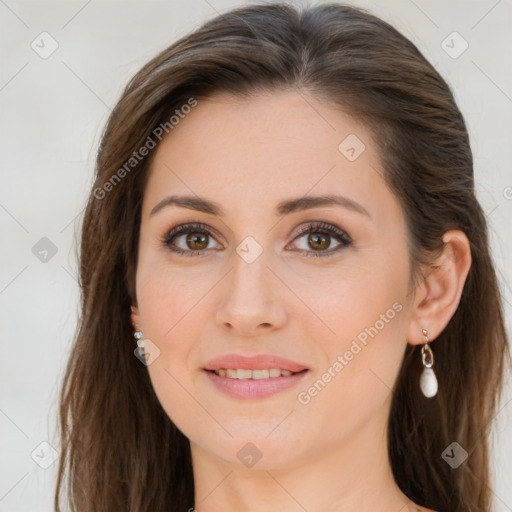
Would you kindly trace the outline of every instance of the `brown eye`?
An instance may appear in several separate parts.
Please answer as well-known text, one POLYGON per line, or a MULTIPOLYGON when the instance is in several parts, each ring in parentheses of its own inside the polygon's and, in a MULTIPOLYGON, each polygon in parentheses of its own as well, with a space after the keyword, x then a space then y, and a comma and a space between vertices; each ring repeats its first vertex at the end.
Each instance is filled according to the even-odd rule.
POLYGON ((211 248, 211 244, 216 242, 206 225, 200 223, 198 224, 179 225, 171 230, 162 241, 163 245, 167 246, 172 252, 180 254, 197 256, 207 254, 207 249, 217 249, 223 247, 219 244, 211 248))
POLYGON ((323 222, 316 222, 304 226, 299 230, 299 234, 294 240, 294 244, 298 250, 307 256, 320 257, 325 257, 337 254, 352 244, 352 240, 347 233, 333 225, 323 222), (337 244, 332 247, 333 242, 337 244))
POLYGON ((198 250, 205 249, 208 245, 208 235, 203 233, 195 233, 189 234, 186 238, 186 243, 188 247, 192 250, 198 250))
POLYGON ((331 239, 330 235, 318 234, 310 234, 307 239, 307 243, 315 250, 325 250, 329 248, 330 243, 331 239))

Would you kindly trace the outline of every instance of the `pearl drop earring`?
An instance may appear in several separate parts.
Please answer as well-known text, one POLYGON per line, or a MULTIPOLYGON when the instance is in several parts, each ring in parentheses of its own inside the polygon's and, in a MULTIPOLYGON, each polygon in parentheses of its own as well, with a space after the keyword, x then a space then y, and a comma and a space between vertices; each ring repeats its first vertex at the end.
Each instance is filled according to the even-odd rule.
POLYGON ((425 397, 430 398, 436 395, 438 390, 438 382, 433 369, 434 361, 433 353, 430 347, 428 333, 424 328, 421 332, 425 338, 425 343, 421 348, 422 361, 424 368, 420 378, 420 389, 425 397))

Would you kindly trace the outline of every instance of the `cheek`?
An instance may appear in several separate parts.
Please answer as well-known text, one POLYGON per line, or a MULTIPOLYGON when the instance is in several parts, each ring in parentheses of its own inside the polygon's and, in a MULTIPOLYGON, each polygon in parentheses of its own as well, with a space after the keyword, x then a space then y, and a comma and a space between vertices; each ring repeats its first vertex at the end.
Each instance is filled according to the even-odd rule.
POLYGON ((178 428, 188 435, 193 428, 193 419, 204 413, 198 402, 193 399, 195 379, 201 371, 198 367, 197 345, 203 336, 204 326, 212 312, 207 312, 207 294, 219 279, 212 273, 208 276, 203 270, 177 268, 166 263, 161 263, 145 266, 142 258, 137 275, 137 296, 144 336, 152 341, 160 350, 159 356, 147 367, 154 390, 164 410, 178 428))
POLYGON ((170 342, 175 336, 175 332, 181 328, 183 324, 189 324, 190 320, 189 314, 200 306, 201 299, 214 284, 214 279, 204 269, 194 268, 183 268, 166 260, 165 257, 152 258, 150 254, 147 258, 141 258, 137 272, 137 295, 138 303, 141 314, 141 321, 145 335, 152 338, 156 342, 170 342))
POLYGON ((401 312, 406 306, 405 302, 408 289, 408 259, 405 253, 384 254, 374 251, 364 254, 360 253, 328 268, 304 269, 293 277, 290 273, 288 278, 293 279, 293 291, 305 304, 300 320, 309 333, 318 332, 317 339, 328 353, 336 353, 348 347, 354 338, 369 344, 372 339, 385 339, 392 338, 402 331, 401 312))
POLYGON ((303 282, 301 287, 294 288, 298 295, 307 298, 307 303, 316 314, 305 312, 302 321, 303 330, 311 334, 317 346, 325 355, 309 388, 303 387, 302 403, 308 403, 312 414, 319 415, 326 410, 339 419, 342 424, 347 425, 346 411, 358 411, 362 416, 356 420, 364 419, 365 411, 369 414, 384 403, 394 385, 406 345, 408 274, 408 258, 405 249, 403 253, 387 254, 367 254, 364 265, 348 264, 337 271, 332 270, 324 276, 317 272, 315 287, 303 282))

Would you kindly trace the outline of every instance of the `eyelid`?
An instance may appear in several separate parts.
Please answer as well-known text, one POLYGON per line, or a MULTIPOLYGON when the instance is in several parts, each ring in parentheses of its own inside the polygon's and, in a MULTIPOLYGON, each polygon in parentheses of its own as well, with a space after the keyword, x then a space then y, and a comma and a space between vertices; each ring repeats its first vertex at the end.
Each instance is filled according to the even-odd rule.
POLYGON ((172 252, 181 255, 193 256, 198 255, 202 256, 208 252, 207 250, 187 250, 179 248, 171 248, 171 243, 177 238, 191 232, 199 232, 205 234, 217 241, 217 231, 213 228, 201 222, 195 221, 182 224, 176 226, 167 231, 167 232, 161 240, 163 246, 168 248, 172 252))
POLYGON ((319 220, 317 221, 308 221, 299 226, 298 230, 295 236, 294 235, 294 240, 304 234, 317 230, 320 232, 324 231, 330 234, 334 234, 351 242, 353 241, 346 231, 340 228, 333 224, 323 221, 319 220))
POLYGON ((328 257, 339 254, 342 250, 347 248, 353 244, 353 240, 347 232, 333 224, 323 221, 309 221, 299 227, 297 232, 291 242, 293 244, 298 239, 309 233, 326 233, 331 237, 338 241, 339 245, 332 249, 321 251, 298 249, 294 250, 309 257, 328 257))
POLYGON ((178 225, 172 228, 167 231, 164 237, 164 242, 182 234, 184 234, 193 231, 203 232, 215 238, 223 238, 215 229, 208 225, 201 222, 191 221, 193 222, 187 222, 183 224, 178 225))

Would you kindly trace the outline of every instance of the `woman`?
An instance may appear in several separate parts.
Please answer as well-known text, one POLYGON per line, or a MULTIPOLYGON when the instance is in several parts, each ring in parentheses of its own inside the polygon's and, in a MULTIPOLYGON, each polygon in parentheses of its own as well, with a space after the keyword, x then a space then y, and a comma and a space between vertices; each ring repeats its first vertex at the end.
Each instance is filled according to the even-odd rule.
POLYGON ((84 218, 81 246, 82 315, 60 398, 62 448, 55 502, 58 511, 65 476, 69 477, 67 502, 77 511, 295 510, 320 511, 486 511, 491 505, 488 434, 499 400, 506 364, 510 360, 497 281, 488 248, 486 220, 474 192, 472 156, 464 120, 446 83, 411 43, 387 23, 359 9, 335 4, 300 9, 284 4, 248 6, 219 16, 157 55, 130 81, 107 123, 97 158, 96 178, 84 218))

